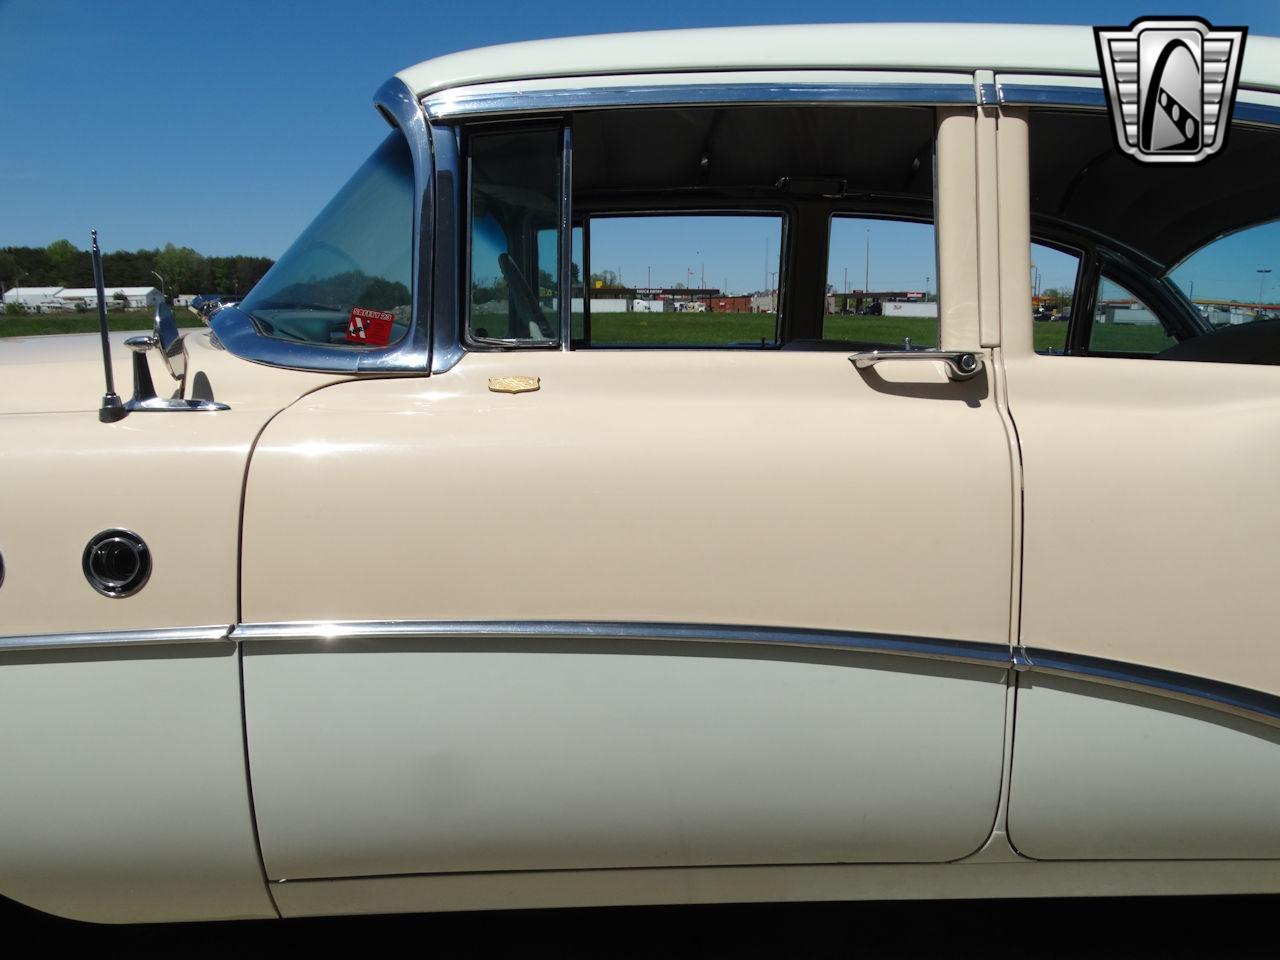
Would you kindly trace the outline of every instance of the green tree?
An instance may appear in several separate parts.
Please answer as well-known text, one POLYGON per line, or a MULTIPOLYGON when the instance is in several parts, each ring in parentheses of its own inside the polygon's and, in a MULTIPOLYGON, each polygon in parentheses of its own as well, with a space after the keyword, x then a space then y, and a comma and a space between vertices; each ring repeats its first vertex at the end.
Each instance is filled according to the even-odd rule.
POLYGON ((82 265, 80 261, 86 257, 84 253, 76 248, 69 240, 59 239, 49 244, 45 249, 52 278, 55 284, 66 286, 77 285, 82 265))
POLYGON ((180 293, 195 292, 202 275, 207 272, 204 258, 196 251, 188 247, 176 247, 170 242, 155 257, 155 271, 164 278, 165 292, 170 295, 180 293))

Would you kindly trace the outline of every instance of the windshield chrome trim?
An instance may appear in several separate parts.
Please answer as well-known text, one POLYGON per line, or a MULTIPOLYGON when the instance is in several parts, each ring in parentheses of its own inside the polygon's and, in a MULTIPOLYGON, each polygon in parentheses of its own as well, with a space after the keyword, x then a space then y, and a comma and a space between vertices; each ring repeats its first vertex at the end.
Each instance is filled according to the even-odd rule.
POLYGON ((95 648, 116 648, 121 647, 223 643, 230 644, 231 627, 224 625, 202 626, 156 629, 72 632, 68 633, 0 636, 0 652, 95 648))
POLYGON ((646 640, 812 648, 908 657, 992 667, 1026 673, 1060 676, 1120 687, 1231 714, 1280 727, 1280 696, 1223 682, 1125 662, 1033 648, 1010 648, 1007 644, 839 630, 748 625, 633 621, 457 620, 360 620, 244 623, 233 628, 231 639, 246 643, 274 642, 299 645, 310 652, 349 651, 363 643, 434 640, 646 640))
POLYGON ((213 315, 209 324, 221 344, 235 356, 254 362, 293 369, 355 374, 426 373, 431 369, 432 239, 436 234, 432 191, 434 176, 431 140, 423 110, 410 89, 399 78, 392 78, 379 89, 373 103, 391 126, 399 130, 408 144, 414 169, 413 254, 413 284, 410 328, 398 343, 376 349, 288 341, 261 334, 250 316, 237 307, 226 307, 213 315))
POLYGON ((775 83, 763 82, 647 84, 633 82, 616 86, 562 88, 538 90, 486 90, 483 85, 456 88, 424 97, 423 105, 429 119, 439 120, 499 114, 517 115, 587 109, 723 104, 811 103, 816 104, 841 102, 932 105, 941 104, 976 104, 973 82, 880 82, 865 80, 854 82, 775 83))

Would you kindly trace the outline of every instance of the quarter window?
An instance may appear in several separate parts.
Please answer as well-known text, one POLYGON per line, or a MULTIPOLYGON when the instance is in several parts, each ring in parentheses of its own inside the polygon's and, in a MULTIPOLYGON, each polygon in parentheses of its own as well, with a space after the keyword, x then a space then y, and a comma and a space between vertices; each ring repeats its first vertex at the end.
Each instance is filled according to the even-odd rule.
POLYGON ((1037 352, 1056 355, 1066 352, 1067 335, 1080 261, 1079 256, 1042 243, 1033 242, 1031 247, 1032 259, 1032 275, 1034 348, 1037 352))
POLYGON ((251 316, 261 334, 290 341, 351 347, 384 346, 400 339, 408 329, 411 308, 414 178, 411 155, 405 137, 398 131, 391 133, 243 301, 239 307, 251 316), (355 316, 373 320, 359 327, 360 336, 352 333, 355 316))
POLYGON ((1099 353, 1155 355, 1178 342, 1166 332, 1158 316, 1149 306, 1123 286, 1103 275, 1099 281, 1094 309, 1094 320, 1090 329, 1089 350, 1091 354, 1099 353))

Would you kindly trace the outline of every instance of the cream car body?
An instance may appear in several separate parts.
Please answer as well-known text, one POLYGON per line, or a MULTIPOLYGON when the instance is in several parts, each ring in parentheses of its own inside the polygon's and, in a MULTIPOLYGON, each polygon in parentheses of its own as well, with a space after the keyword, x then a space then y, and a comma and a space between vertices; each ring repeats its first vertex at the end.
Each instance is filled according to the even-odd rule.
MULTIPOLYGON (((1067 247, 1071 218, 1039 215, 1037 123, 1106 122, 1091 31, 1083 28, 865 25, 692 31, 546 41, 451 55, 403 71, 376 98, 409 173, 401 234, 408 281, 390 344, 355 347, 254 296, 185 337, 186 374, 177 384, 153 357, 155 382, 230 407, 202 413, 141 412, 99 424, 97 340, 85 337, 0 343, 0 720, 0 893, 50 912, 103 922, 533 906, 768 900, 1280 891, 1280 659, 1266 586, 1278 572, 1280 368, 1034 352, 1029 253, 1038 224, 1067 247), (786 207, 777 349, 608 349, 574 337, 572 297, 542 297, 554 334, 490 336, 468 310, 476 137, 553 133, 558 290, 570 289, 573 227, 616 211, 786 207), (615 157, 632 117, 776 117, 779 105, 813 130, 893 116, 892 128, 924 130, 924 173, 903 153, 903 190, 859 189, 861 144, 792 170, 761 146, 742 161, 777 194, 719 180, 714 141, 703 154, 709 179, 656 185, 704 191, 677 205, 615 157), (940 355, 868 353, 823 337, 822 222, 846 213, 917 218, 935 228, 941 349, 979 368, 956 375, 940 355), (124 599, 95 592, 81 567, 86 541, 109 528, 136 531, 154 559, 146 586, 124 599), (847 191, 787 193, 779 177, 846 174, 847 191)), ((1252 37, 1245 52, 1237 114, 1241 152, 1280 157, 1280 40, 1252 37)), ((1104 253, 1080 248, 1081 278, 1104 253)), ((506 313, 525 322, 511 281, 506 313)))

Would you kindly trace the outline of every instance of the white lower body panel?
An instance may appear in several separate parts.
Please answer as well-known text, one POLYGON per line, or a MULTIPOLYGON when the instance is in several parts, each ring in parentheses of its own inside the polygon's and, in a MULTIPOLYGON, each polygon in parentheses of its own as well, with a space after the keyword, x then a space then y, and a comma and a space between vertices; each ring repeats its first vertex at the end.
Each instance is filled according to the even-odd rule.
POLYGON ((1280 728, 1174 700, 1077 680, 1021 674, 1019 684, 1009 812, 1009 840, 1025 856, 1044 860, 1091 859, 1280 859, 1280 728))
POLYGON ((966 864, 828 865, 448 875, 273 883, 273 895, 285 917, 351 914, 634 905, 865 900, 1241 894, 1280 892, 1280 861, 1203 861, 1199 862, 1040 863, 1030 862, 966 864))
POLYGON ((0 894, 50 913, 96 923, 276 917, 266 889, 255 843, 244 760, 237 656, 233 644, 224 644, 6 653, 0 668, 0 876, 0 894))
POLYGON ((612 639, 366 642, 347 647, 265 642, 246 645, 245 680, 249 748, 258 822, 268 874, 274 880, 430 873, 794 863, 942 861, 963 857, 980 847, 992 829, 999 793, 1007 673, 1000 668, 836 651, 612 639))

